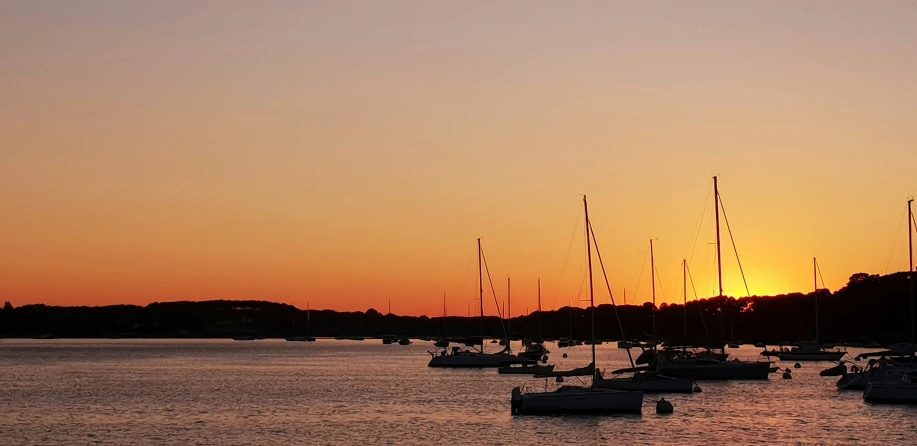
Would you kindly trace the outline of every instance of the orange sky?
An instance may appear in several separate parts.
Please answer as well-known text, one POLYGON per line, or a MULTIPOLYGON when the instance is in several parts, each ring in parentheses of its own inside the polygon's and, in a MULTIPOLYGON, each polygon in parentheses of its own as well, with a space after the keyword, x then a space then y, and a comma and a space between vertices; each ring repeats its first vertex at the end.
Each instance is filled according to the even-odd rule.
MULTIPOLYGON (((520 3, 354 2, 191 3, 167 2, 7 2, 0 9, 0 299, 22 304, 93 305, 193 299, 266 299, 343 310, 385 309, 389 298, 395 313, 439 315, 444 291, 452 314, 464 314, 475 293, 475 239, 481 236, 501 300, 507 275, 514 279, 514 315, 535 308, 535 284, 541 276, 545 308, 575 302, 583 270, 580 194, 589 194, 594 225, 616 293, 628 288, 628 301, 649 300, 649 269, 644 263, 648 237, 656 237, 661 302, 681 300, 680 260, 688 256, 700 296, 714 295, 712 219, 704 218, 696 248, 692 247, 713 174, 721 175, 721 191, 752 294, 811 290, 811 257, 818 256, 827 287, 837 290, 854 272, 884 273, 907 269, 905 201, 917 188, 917 4, 905 2, 639 2, 520 3)), ((730 245, 723 244, 727 294, 745 295, 730 245)))

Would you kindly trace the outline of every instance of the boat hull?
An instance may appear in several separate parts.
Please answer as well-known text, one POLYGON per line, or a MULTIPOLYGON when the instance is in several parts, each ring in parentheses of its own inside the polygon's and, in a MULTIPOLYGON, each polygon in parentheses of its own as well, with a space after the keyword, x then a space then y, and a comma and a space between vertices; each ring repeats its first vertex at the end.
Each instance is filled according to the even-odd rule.
POLYGON ((627 391, 640 391, 646 393, 693 393, 695 385, 694 381, 689 379, 657 377, 652 379, 614 378, 608 379, 596 378, 594 385, 600 388, 627 391))
POLYGON ((709 364, 677 363, 665 365, 659 370, 659 374, 675 378, 680 378, 696 380, 768 380, 771 366, 769 362, 753 362, 727 361, 719 364, 709 364))
POLYGON ((872 382, 866 386, 864 394, 864 401, 871 403, 887 403, 910 404, 917 404, 917 384, 897 382, 872 382))
POLYGON ((533 366, 514 367, 506 366, 502 366, 498 368, 498 374, 523 374, 534 375, 540 373, 551 373, 554 369, 554 365, 540 366, 537 365, 533 366))
POLYGON ((519 363, 519 358, 508 354, 482 354, 457 355, 446 355, 434 356, 428 364, 429 367, 458 368, 493 368, 505 366, 511 363, 519 363))
POLYGON ((832 362, 840 360, 847 352, 825 352, 780 352, 776 355, 780 360, 789 361, 832 361, 832 362))
POLYGON ((587 413, 641 413, 643 404, 643 392, 588 388, 579 388, 546 392, 522 394, 518 387, 513 390, 511 402, 511 407, 513 415, 537 415, 587 413))

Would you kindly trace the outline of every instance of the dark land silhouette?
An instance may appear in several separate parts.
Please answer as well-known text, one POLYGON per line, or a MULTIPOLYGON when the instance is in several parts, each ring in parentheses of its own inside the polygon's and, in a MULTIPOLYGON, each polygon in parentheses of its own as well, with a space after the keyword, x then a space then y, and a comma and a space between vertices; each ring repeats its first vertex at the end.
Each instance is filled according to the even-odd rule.
MULTIPOLYGON (((307 319, 307 311, 286 304, 263 301, 217 301, 153 303, 147 306, 121 305, 94 307, 62 307, 39 304, 14 307, 8 302, 0 312, 0 337, 123 338, 211 338, 250 334, 272 337, 282 337, 308 334, 316 337, 379 336, 388 334, 403 336, 479 336, 482 322, 476 317, 397 316, 370 309, 365 312, 341 312, 330 310, 312 310, 307 319)), ((815 339, 815 293, 792 293, 787 295, 712 298, 689 301, 687 306, 661 304, 657 312, 658 339, 677 342, 705 343, 713 341, 732 341, 780 343, 815 339)), ((907 272, 881 276, 858 273, 851 276, 847 285, 833 293, 819 289, 819 339, 828 342, 853 341, 897 342, 910 339, 910 298, 907 272)), ((587 340, 590 336, 589 309, 564 307, 559 309, 512 318, 510 336, 516 338, 536 338, 540 335, 545 338, 570 337, 587 340)), ((652 304, 618 306, 627 339, 649 339, 652 328, 652 304)), ((621 337, 613 306, 603 303, 596 308, 597 338, 618 341, 621 337)), ((483 320, 486 337, 503 337, 506 323, 494 315, 483 320)))

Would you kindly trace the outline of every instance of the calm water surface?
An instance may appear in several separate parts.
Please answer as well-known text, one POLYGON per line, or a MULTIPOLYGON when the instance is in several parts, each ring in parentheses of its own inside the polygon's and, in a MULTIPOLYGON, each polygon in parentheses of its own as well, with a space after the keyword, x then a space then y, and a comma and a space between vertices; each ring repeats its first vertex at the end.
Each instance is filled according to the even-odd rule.
MULTIPOLYGON (((817 376, 829 363, 805 363, 787 381, 774 374, 768 382, 701 383, 703 394, 665 396, 675 404, 675 415, 655 415, 655 396, 646 396, 643 416, 511 417, 509 407, 510 390, 517 384, 544 389, 544 380, 497 374, 495 370, 455 370, 427 368, 429 342, 416 342, 413 346, 383 345, 378 340, 356 341, 319 340, 315 343, 291 343, 280 340, 245 342, 222 340, 0 340, 0 445, 52 444, 223 445, 331 444, 528 444, 581 443, 670 444, 735 443, 917 444, 917 407, 864 405, 861 392, 838 392, 834 379, 817 376)), ((561 350, 549 345, 551 360, 561 370, 589 363, 589 346, 561 350)), ((626 352, 606 344, 599 348, 599 366, 609 370, 627 365, 626 352)), ((747 345, 737 351, 741 358, 756 358, 760 350, 747 345)))

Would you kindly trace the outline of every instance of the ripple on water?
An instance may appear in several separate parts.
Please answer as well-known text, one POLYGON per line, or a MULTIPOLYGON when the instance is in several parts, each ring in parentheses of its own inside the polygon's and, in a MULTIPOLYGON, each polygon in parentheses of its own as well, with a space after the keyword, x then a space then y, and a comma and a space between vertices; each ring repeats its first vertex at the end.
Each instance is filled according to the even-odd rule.
MULTIPOLYGON (((545 381, 498 375, 492 370, 448 370, 427 368, 427 345, 385 346, 377 342, 325 341, 301 344, 270 340, 247 343, 219 340, 192 341, 178 340, 5 340, 0 348, 0 444, 128 444, 151 445, 226 444, 268 445, 281 444, 405 444, 581 444, 834 443, 875 442, 916 444, 917 408, 864 405, 861 392, 837 392, 834 378, 818 377, 819 364, 807 364, 793 372, 794 379, 762 382, 705 383, 701 394, 665 396, 676 408, 674 415, 656 416, 654 406, 657 396, 646 396, 643 416, 593 417, 511 417, 508 406, 509 391, 515 384, 542 389, 545 381)), ((600 366, 610 370, 626 365, 626 354, 613 346, 599 346, 600 366)), ((557 350, 552 355, 562 369, 588 364, 589 348, 565 349, 570 357, 562 360, 557 350)), ((743 349, 746 359, 756 358, 757 349, 743 349)))

